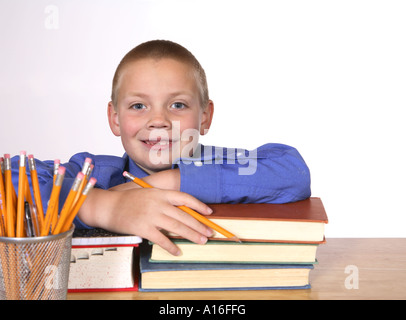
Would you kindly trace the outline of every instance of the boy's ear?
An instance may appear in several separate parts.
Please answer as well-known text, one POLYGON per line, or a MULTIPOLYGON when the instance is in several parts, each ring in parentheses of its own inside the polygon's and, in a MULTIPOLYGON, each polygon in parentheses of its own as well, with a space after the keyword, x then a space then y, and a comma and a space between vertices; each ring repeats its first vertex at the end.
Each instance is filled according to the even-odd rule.
POLYGON ((202 115, 202 119, 200 129, 200 133, 201 135, 205 135, 208 131, 211 125, 213 117, 214 109, 214 104, 212 100, 209 100, 208 104, 204 110, 202 115))
POLYGON ((111 100, 108 104, 108 119, 111 130, 115 136, 119 136, 121 135, 119 122, 118 117, 118 113, 111 100))

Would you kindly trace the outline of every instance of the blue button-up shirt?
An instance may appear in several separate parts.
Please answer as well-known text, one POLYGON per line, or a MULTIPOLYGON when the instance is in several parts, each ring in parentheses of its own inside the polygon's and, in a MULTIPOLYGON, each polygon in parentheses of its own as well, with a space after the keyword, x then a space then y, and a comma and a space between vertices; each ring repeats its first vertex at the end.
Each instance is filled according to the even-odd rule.
MULTIPOLYGON (((311 195, 310 186, 310 172, 305 162, 296 149, 286 145, 271 143, 250 151, 241 149, 223 148, 200 145, 193 157, 179 159, 173 164, 173 168, 179 168, 181 179, 181 191, 188 193, 206 203, 281 203, 292 202, 305 199, 311 195)), ((91 158, 94 165, 92 176, 97 179, 96 188, 108 189, 114 186, 127 182, 126 178, 122 176, 123 171, 127 171, 140 178, 149 175, 143 170, 126 154, 122 157, 103 155, 95 155, 84 152, 73 155, 68 163, 62 164, 66 169, 65 177, 62 185, 59 204, 62 206, 69 192, 75 177, 81 169, 86 158, 91 158)), ((38 176, 43 204, 45 211, 53 186, 53 161, 36 161, 38 176)), ((18 155, 12 159, 13 180, 14 186, 18 191, 18 155)), ((76 218, 75 223, 77 228, 88 227, 76 218)))

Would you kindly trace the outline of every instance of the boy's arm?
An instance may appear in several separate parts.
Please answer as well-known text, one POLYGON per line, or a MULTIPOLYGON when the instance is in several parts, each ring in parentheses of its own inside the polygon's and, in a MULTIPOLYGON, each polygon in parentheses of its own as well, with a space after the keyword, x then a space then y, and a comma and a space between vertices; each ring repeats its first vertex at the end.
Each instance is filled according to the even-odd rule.
POLYGON ((278 144, 267 144, 251 151, 246 150, 205 147, 203 156, 199 159, 184 159, 178 165, 180 172, 180 191, 186 192, 206 203, 281 203, 292 202, 305 199, 311 195, 310 186, 310 172, 304 160, 296 149, 286 145, 278 144))

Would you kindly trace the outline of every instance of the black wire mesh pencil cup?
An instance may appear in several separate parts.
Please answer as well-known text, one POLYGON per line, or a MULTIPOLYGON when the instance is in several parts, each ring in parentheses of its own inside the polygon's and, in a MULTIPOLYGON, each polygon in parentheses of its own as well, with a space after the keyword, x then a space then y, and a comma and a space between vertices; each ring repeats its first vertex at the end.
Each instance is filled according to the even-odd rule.
POLYGON ((74 226, 69 230, 60 234, 37 237, 25 237, 21 238, 9 237, 0 237, 0 300, 66 300, 68 284, 72 235, 74 230, 74 226))

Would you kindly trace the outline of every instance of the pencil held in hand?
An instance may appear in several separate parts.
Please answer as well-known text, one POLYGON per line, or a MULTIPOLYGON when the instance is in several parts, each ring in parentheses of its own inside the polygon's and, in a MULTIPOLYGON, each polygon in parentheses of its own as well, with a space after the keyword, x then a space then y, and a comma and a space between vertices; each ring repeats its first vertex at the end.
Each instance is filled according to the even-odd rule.
MULTIPOLYGON (((233 240, 237 242, 241 242, 235 235, 221 227, 205 217, 201 215, 195 211, 185 206, 178 206, 178 208, 192 216, 197 220, 207 226, 211 228, 220 233, 231 240, 233 240)), ((144 181, 125 171, 124 173, 123 171, 123 176, 131 180, 138 185, 144 188, 153 188, 153 187, 144 181)))

